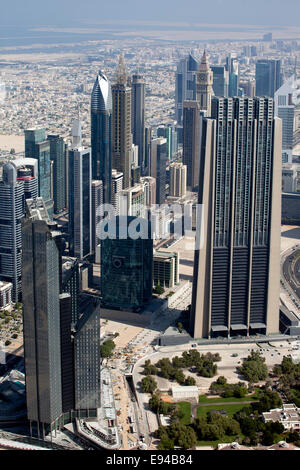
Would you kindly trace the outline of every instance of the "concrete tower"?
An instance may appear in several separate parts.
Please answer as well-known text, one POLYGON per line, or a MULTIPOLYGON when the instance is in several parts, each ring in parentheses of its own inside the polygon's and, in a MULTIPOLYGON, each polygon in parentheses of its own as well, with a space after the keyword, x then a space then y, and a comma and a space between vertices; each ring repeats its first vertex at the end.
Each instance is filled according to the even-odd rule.
POLYGON ((113 104, 112 117, 112 146, 113 168, 123 173, 123 187, 126 189, 131 186, 131 161, 132 145, 131 122, 131 87, 128 85, 127 74, 125 66, 123 54, 121 54, 117 70, 116 83, 112 85, 112 100, 113 104))
POLYGON ((196 99, 200 104, 201 110, 206 111, 207 116, 210 116, 211 110, 211 99, 213 91, 213 73, 209 66, 205 50, 204 52, 198 70, 196 80, 196 99))

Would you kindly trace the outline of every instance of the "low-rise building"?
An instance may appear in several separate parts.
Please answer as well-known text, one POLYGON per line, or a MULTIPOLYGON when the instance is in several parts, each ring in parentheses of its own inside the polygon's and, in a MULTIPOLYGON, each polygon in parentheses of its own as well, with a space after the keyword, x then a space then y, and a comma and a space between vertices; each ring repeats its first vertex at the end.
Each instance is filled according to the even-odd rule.
POLYGON ((198 387, 196 386, 172 386, 172 397, 175 399, 185 399, 189 398, 198 400, 199 393, 198 391, 198 387))
POLYGON ((290 430, 300 430, 300 409, 294 404, 283 404, 281 408, 276 409, 272 409, 268 412, 263 413, 263 422, 279 422, 283 425, 285 429, 290 430))
POLYGON ((155 251, 153 258, 153 281, 154 285, 159 285, 163 287, 170 288, 174 287, 175 285, 179 284, 179 252, 173 252, 155 251))

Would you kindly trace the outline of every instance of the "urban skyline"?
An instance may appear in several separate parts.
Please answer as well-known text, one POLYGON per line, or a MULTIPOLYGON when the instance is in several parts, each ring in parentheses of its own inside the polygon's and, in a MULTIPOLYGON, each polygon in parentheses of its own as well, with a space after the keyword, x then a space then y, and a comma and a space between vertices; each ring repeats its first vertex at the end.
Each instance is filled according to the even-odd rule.
MULTIPOLYGON (((0 449, 105 450, 103 462, 123 456, 116 451, 142 451, 165 451, 180 464, 192 463, 194 450, 300 449, 300 391, 299 387, 300 335, 300 97, 300 34, 295 26, 274 26, 276 8, 268 9, 270 27, 263 26, 267 12, 262 6, 260 18, 251 26, 243 26, 241 4, 232 14, 234 0, 212 4, 173 5, 167 17, 164 12, 169 2, 147 15, 147 22, 137 21, 145 12, 144 5, 120 7, 113 21, 109 21, 112 4, 108 4, 97 24, 98 3, 88 0, 79 24, 76 0, 68 20, 64 21, 67 2, 60 6, 62 26, 49 26, 53 17, 48 8, 32 11, 31 27, 24 11, 24 23, 15 36, 8 25, 0 51, 0 230, 0 449), (215 25, 223 14, 223 23, 231 12, 231 25, 215 25), (215 7, 214 23, 204 25, 215 7), (196 23, 201 5, 203 24, 196 23), (40 19, 49 11, 47 25, 40 19), (171 452, 175 449, 187 450, 181 455, 171 452), (90 25, 92 6, 94 25, 90 25)), ((254 3, 242 9, 252 19, 254 3)))

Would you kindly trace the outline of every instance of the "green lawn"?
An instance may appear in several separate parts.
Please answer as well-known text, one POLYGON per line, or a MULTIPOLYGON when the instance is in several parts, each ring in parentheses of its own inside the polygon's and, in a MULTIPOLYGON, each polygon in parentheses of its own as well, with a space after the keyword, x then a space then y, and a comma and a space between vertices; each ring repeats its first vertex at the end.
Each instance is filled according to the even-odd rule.
MULTIPOLYGON (((216 446, 220 443, 230 443, 236 441, 236 437, 234 436, 226 436, 220 440, 212 441, 197 441, 197 446, 216 446)), ((240 435, 239 437, 241 437, 240 435)))
POLYGON ((238 411, 243 408, 247 406, 248 405, 242 404, 237 404, 239 403, 232 405, 222 405, 202 406, 197 408, 197 417, 205 416, 206 414, 212 410, 224 410, 227 412, 227 416, 232 416, 238 411))
POLYGON ((200 395, 199 398, 199 402, 200 404, 205 403, 209 404, 210 403, 218 403, 231 402, 235 402, 239 403, 239 402, 256 400, 258 398, 254 395, 246 395, 245 397, 241 398, 230 397, 228 398, 207 398, 207 395, 200 395))
POLYGON ((189 425, 191 421, 191 403, 187 402, 180 402, 178 403, 177 403, 179 407, 184 413, 184 415, 180 422, 185 425, 189 425))

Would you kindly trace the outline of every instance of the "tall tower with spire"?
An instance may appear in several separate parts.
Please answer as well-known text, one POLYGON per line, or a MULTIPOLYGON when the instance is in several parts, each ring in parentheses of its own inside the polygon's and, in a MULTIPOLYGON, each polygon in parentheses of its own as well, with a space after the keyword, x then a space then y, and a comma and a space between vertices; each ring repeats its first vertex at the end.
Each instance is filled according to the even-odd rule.
POLYGON ((211 111, 211 101, 213 89, 212 87, 213 83, 213 73, 209 66, 205 50, 204 52, 197 72, 196 81, 196 101, 200 102, 200 107, 202 111, 206 111, 206 115, 210 117, 211 111))
POLYGON ((128 78, 123 53, 120 57, 116 75, 116 82, 112 86, 112 154, 113 168, 123 173, 123 189, 128 189, 131 185, 131 159, 132 145, 131 122, 131 88, 128 84, 128 78))

